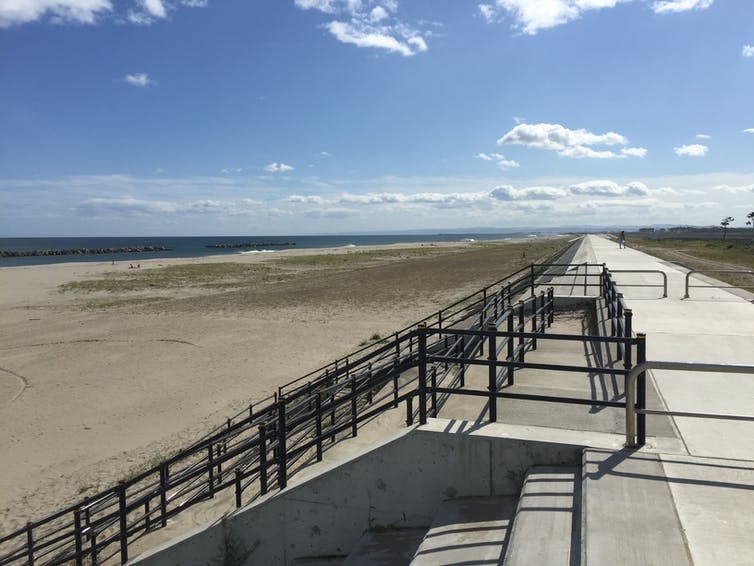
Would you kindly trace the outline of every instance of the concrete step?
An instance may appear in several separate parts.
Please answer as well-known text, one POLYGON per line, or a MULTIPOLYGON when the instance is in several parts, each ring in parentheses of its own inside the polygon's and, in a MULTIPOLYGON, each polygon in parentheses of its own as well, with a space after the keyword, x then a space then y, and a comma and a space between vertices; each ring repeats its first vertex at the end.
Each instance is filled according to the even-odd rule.
POLYGON ((411 562, 411 566, 425 566, 443 564, 498 564, 503 553, 508 536, 508 529, 514 514, 518 498, 513 496, 491 496, 487 497, 461 498, 445 501, 440 507, 429 530, 426 534, 411 562))
POLYGON ((511 532, 510 539, 504 561, 504 566, 566 566, 579 564, 581 515, 581 477, 577 467, 533 467, 527 472, 511 532))
POLYGON ((420 544, 427 530, 426 528, 410 528, 406 529, 392 529, 368 531, 364 534, 342 563, 343 566, 397 566, 409 564, 413 556, 420 544))
POLYGON ((691 561, 666 474, 659 456, 655 454, 625 450, 616 451, 593 449, 586 449, 584 453, 583 472, 583 485, 582 565, 628 564, 640 564, 644 566, 691 566, 691 561))

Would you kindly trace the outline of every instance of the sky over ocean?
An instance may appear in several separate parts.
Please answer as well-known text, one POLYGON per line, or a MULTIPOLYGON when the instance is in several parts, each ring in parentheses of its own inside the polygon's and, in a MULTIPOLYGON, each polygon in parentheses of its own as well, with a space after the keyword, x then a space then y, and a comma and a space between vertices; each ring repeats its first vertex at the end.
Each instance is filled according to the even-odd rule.
POLYGON ((754 202, 754 2, 747 0, 0 0, 0 237, 343 233, 361 231, 574 225, 715 224, 729 214, 742 227, 754 202))

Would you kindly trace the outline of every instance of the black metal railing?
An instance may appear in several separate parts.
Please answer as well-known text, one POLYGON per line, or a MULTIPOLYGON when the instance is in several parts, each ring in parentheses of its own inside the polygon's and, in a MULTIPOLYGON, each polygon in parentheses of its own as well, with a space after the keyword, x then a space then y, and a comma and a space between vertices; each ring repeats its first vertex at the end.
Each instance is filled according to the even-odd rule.
MULTIPOLYGON (((393 335, 390 339, 361 349, 280 388, 277 394, 228 419, 226 423, 184 450, 145 471, 114 486, 0 538, 0 564, 97 564, 129 560, 129 545, 167 524, 169 519, 224 492, 234 494, 236 507, 275 488, 284 488, 291 474, 310 462, 322 460, 323 452, 340 438, 358 435, 358 425, 406 402, 406 420, 409 425, 418 415, 420 422, 426 422, 428 397, 435 416, 451 394, 479 395, 465 388, 465 372, 468 365, 487 364, 495 376, 495 385, 483 393, 491 398, 512 397, 543 401, 545 397, 499 392, 500 368, 505 369, 505 378, 512 384, 516 368, 546 366, 526 363, 523 354, 543 339, 574 339, 615 343, 627 369, 631 364, 631 350, 637 341, 631 338, 631 310, 626 308, 606 268, 598 275, 613 327, 612 337, 544 335, 554 316, 554 294, 552 286, 535 294, 544 279, 552 283, 552 276, 542 277, 552 264, 530 265, 393 335), (418 397, 418 409, 413 408, 413 397, 418 397), (487 350, 488 360, 478 360, 487 350)), ((550 369, 577 370, 555 365, 545 365, 550 369)), ((556 398, 546 397, 556 402, 583 402, 556 398)), ((597 368, 577 368, 594 373, 597 368)), ((623 370, 604 370, 623 375, 623 370)))

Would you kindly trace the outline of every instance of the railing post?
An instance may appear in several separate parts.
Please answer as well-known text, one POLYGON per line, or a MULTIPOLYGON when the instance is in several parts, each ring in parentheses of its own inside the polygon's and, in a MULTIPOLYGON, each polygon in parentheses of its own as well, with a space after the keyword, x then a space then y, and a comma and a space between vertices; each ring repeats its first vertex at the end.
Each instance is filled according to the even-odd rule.
POLYGON ((208 481, 209 497, 212 498, 214 497, 214 471, 215 467, 214 462, 214 447, 211 443, 208 446, 208 481))
POLYGON ((368 364, 368 370, 367 379, 368 383, 367 396, 367 402, 371 405, 373 401, 372 384, 372 364, 370 361, 368 364))
POLYGON ((584 276, 584 296, 586 296, 588 292, 588 284, 587 286, 588 280, 588 262, 584 262, 584 267, 585 271, 584 276))
MULTIPOLYGON (((537 309, 537 298, 535 294, 531 301, 532 308, 532 312, 531 333, 537 333, 537 316, 538 318, 537 309)), ((532 350, 537 350, 537 338, 533 336, 532 341, 532 350)))
POLYGON ((33 523, 28 521, 26 525, 27 545, 27 560, 29 566, 34 566, 34 556, 33 523))
POLYGON ((236 467, 235 470, 235 495, 236 509, 240 508, 242 504, 242 492, 241 477, 242 473, 240 468, 236 467))
MULTIPOLYGON (((638 409, 646 409, 646 372, 641 372, 638 377, 636 385, 637 391, 636 399, 638 409)), ((637 413, 637 439, 639 447, 646 444, 646 415, 642 413, 637 413)), ((637 333, 637 365, 646 362, 646 333, 637 333)))
POLYGON ((160 464, 160 508, 161 526, 165 527, 167 523, 167 500, 168 478, 168 465, 166 461, 160 464))
POLYGON ((330 397, 330 419, 331 433, 330 440, 331 444, 335 443, 336 437, 335 431, 336 417, 335 394, 336 393, 332 393, 330 397))
MULTIPOLYGON (((461 361, 460 368, 460 372, 459 376, 460 378, 460 387, 465 387, 465 363, 461 361)), ((461 335, 460 338, 460 356, 462 359, 465 358, 465 336, 461 335)))
POLYGON ((534 297, 535 295, 535 272, 534 263, 530 264, 530 288, 531 296, 534 297))
POLYGON ((119 534, 120 548, 121 564, 125 564, 128 560, 128 546, 127 517, 126 494, 126 481, 120 480, 118 487, 119 511, 119 534))
POLYGON ((316 393, 315 403, 316 421, 315 420, 316 443, 316 453, 318 462, 322 461, 322 422, 321 399, 321 391, 316 393))
POLYGON ((287 458, 286 435, 286 398, 281 396, 278 402, 278 423, 277 430, 278 460, 278 486, 282 491, 287 485, 287 458))
POLYGON ((431 413, 434 418, 438 417, 437 416, 437 391, 436 393, 437 382, 436 378, 437 368, 432 366, 431 370, 431 402, 432 404, 431 409, 431 413))
POLYGON ((607 268, 606 263, 602 263, 602 271, 600 275, 600 281, 601 285, 600 296, 604 298, 607 296, 607 268))
POLYGON ((551 286, 548 290, 548 318, 547 323, 549 329, 554 321, 554 288, 551 286))
POLYGON ((525 331, 524 308, 524 302, 520 300, 518 303, 518 323, 516 331, 520 333, 518 339, 518 346, 519 350, 518 361, 524 363, 524 351, 525 347, 524 342, 524 338, 521 334, 525 331))
POLYGON ((82 546, 81 527, 81 509, 74 509, 74 527, 75 549, 75 560, 76 566, 83 566, 83 559, 82 554, 83 550, 82 546))
POLYGON ((487 288, 482 289, 483 296, 482 313, 480 319, 480 327, 483 327, 485 322, 487 318, 487 288))
POLYGON ((406 399, 406 425, 410 427, 413 423, 413 394, 409 394, 406 399))
POLYGON ((399 374, 398 370, 399 366, 399 357, 397 354, 394 359, 393 376, 393 396, 394 402, 393 404, 394 408, 398 408, 399 386, 399 374))
POLYGON ((540 293, 540 305, 539 309, 540 315, 540 324, 538 332, 543 333, 545 332, 546 318, 546 299, 545 292, 543 289, 540 293))
POLYGON ((418 353, 419 359, 418 363, 419 397, 419 421, 422 426, 427 423, 427 405, 426 392, 427 386, 426 382, 427 374, 426 349, 427 333, 425 322, 418 325, 418 353))
POLYGON ((352 436, 356 437, 358 433, 358 428, 357 413, 358 409, 357 404, 357 384, 355 375, 351 377, 350 387, 351 391, 351 398, 350 402, 351 412, 351 428, 352 436))
POLYGON ((497 391, 497 364, 497 355, 496 338, 497 326, 493 323, 489 323, 486 330, 489 332, 488 359, 489 364, 488 371, 489 408, 489 418, 490 422, 497 422, 497 399, 496 395, 497 391))
MULTIPOLYGON (((510 363, 514 361, 514 338, 510 333, 507 338, 507 359, 510 363)), ((507 329, 508 333, 514 332, 514 314, 509 304, 509 308, 507 318, 507 329)), ((509 363, 507 367, 507 384, 510 386, 514 384, 514 367, 509 363)))
POLYGON ((631 342, 632 336, 632 309, 624 309, 624 316, 625 321, 624 330, 624 338, 626 339, 624 343, 624 368, 629 370, 632 366, 632 346, 631 342))
POLYGON ((262 495, 266 494, 268 490, 267 479, 267 461, 266 456, 267 452, 266 437, 266 427, 265 423, 261 423, 258 428, 259 432, 259 463, 260 485, 260 492, 262 495))

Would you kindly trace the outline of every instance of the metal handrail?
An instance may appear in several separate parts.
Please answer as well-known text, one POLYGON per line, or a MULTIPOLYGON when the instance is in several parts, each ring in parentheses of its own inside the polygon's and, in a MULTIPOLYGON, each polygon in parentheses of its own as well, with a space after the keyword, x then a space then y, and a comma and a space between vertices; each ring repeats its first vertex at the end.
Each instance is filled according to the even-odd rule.
POLYGON ((754 416, 676 411, 654 410, 636 407, 636 383, 639 375, 650 369, 729 373, 754 374, 754 366, 740 365, 661 361, 645 361, 632 368, 626 379, 626 446, 631 447, 636 447, 636 414, 647 414, 732 420, 745 421, 754 421, 754 416))
POLYGON ((697 273, 730 273, 754 275, 754 271, 750 270, 728 269, 722 270, 692 270, 687 273, 685 279, 685 293, 683 298, 685 299, 689 298, 689 287, 700 288, 716 288, 723 289, 738 288, 743 289, 754 288, 754 286, 749 286, 731 285, 727 286, 721 285, 690 285, 689 282, 691 275, 697 273))
MULTIPOLYGON (((610 273, 658 273, 662 275, 663 279, 663 298, 667 297, 668 280, 667 275, 664 271, 660 270, 610 270, 610 273)), ((661 285, 637 284, 620 284, 621 287, 658 287, 661 285)))

